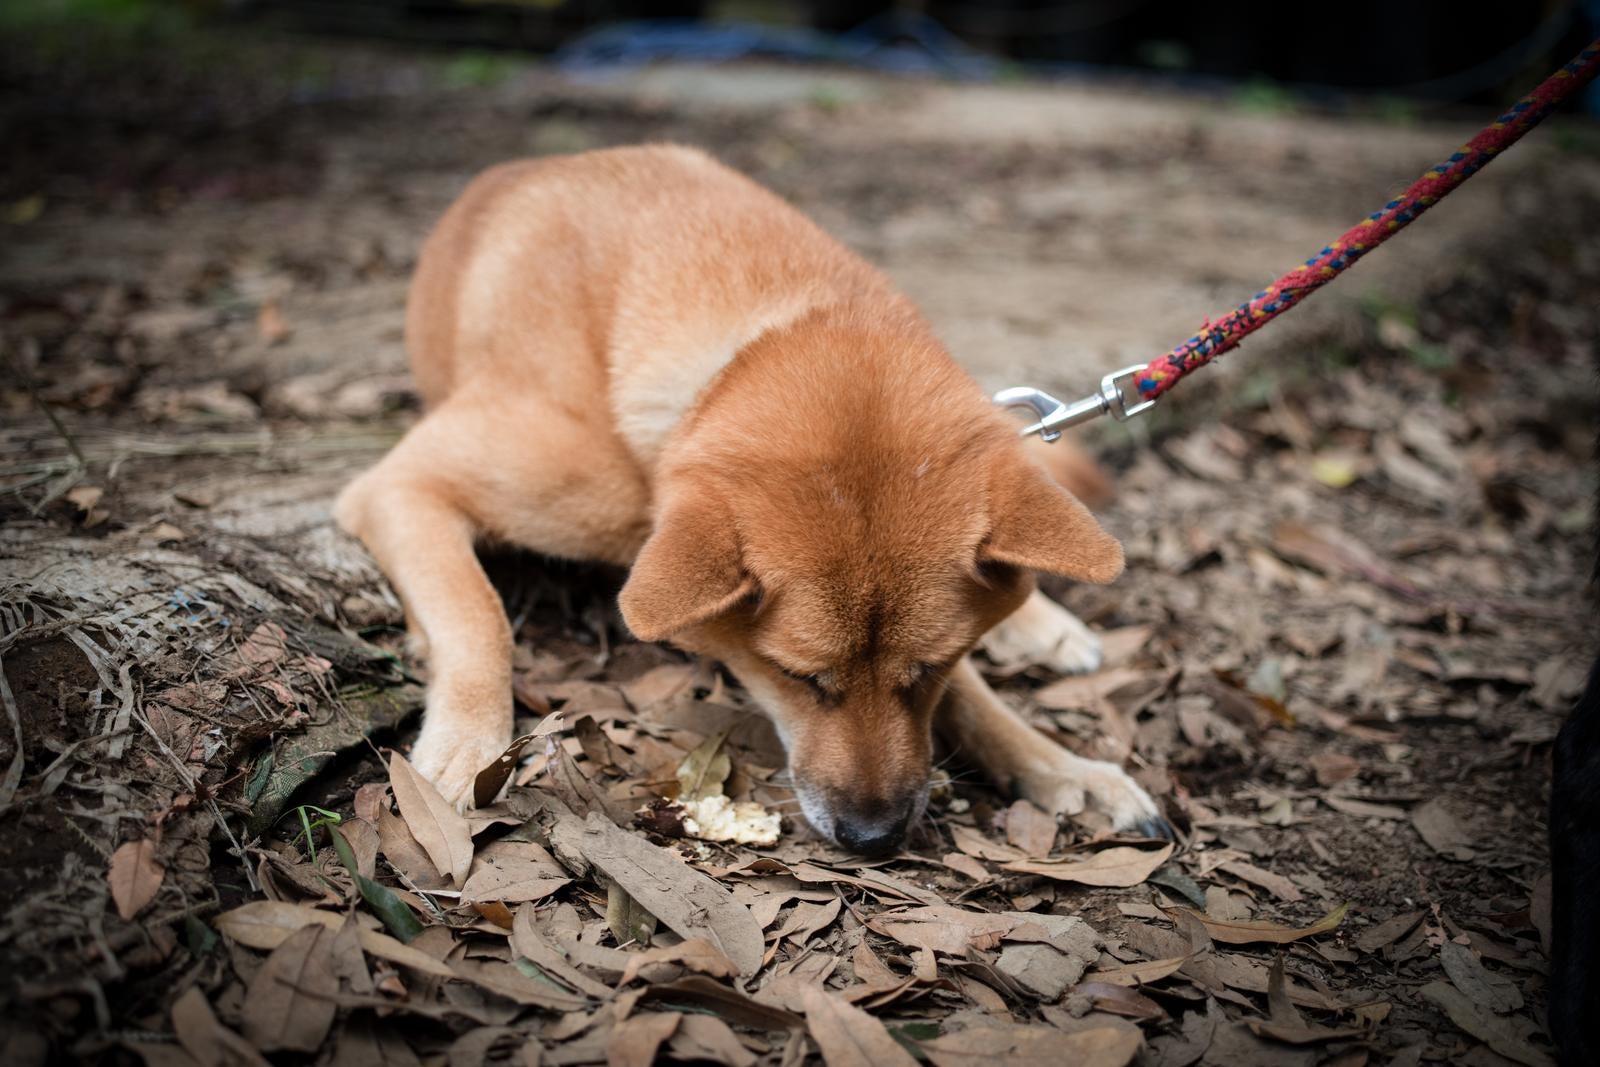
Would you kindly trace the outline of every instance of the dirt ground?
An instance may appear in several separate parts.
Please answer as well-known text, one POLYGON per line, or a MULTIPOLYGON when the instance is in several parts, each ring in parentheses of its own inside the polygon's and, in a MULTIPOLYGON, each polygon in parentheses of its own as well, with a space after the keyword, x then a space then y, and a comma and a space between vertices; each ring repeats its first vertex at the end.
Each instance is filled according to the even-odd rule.
POLYGON ((618 576, 545 560, 492 560, 517 628, 519 724, 534 732, 509 799, 468 823, 439 811, 402 762, 420 696, 394 598, 361 550, 329 526, 330 496, 414 419, 400 336, 405 281, 425 229, 476 169, 508 157, 665 138, 699 144, 779 190, 901 280, 983 384, 1085 389, 1105 370, 1152 357, 1323 244, 1463 139, 1471 116, 1400 122, 1277 110, 1116 85, 957 87, 772 67, 664 68, 585 85, 506 59, 486 67, 368 47, 235 41, 185 65, 16 62, 0 102, 8 165, 0 176, 0 479, 0 704, 1 1059, 5 1062, 645 1064, 652 1061, 885 1063, 1284 1064, 1551 1063, 1543 1026, 1548 751, 1588 654, 1600 272, 1600 160, 1593 131, 1553 123, 1356 271, 1142 420, 1090 438, 1121 490, 1102 517, 1127 546, 1129 572, 1112 587, 1051 589, 1107 637, 1107 666, 1080 679, 986 661, 985 669, 1042 730, 1078 751, 1128 761, 1181 831, 1175 851, 1010 805, 959 765, 903 855, 867 866, 813 838, 781 787, 781 753, 739 689, 711 666, 629 640, 611 606, 618 576), (670 804, 632 832, 640 806, 710 785, 787 815, 774 847, 685 841, 670 804))

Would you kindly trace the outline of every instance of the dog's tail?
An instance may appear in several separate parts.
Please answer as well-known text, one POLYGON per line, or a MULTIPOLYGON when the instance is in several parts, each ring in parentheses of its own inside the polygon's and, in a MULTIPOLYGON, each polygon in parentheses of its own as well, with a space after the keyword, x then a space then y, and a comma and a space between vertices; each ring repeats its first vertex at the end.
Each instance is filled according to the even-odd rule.
POLYGON ((1065 438, 1048 444, 1033 436, 1025 442, 1026 451, 1061 485, 1091 509, 1102 507, 1111 502, 1116 494, 1114 481, 1106 470, 1071 438, 1065 438))

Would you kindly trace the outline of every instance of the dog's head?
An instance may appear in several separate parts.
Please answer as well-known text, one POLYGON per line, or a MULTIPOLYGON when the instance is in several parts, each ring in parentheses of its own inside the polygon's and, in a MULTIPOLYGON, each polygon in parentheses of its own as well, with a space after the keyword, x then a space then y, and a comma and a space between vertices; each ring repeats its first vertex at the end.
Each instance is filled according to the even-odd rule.
MULTIPOLYGON (((949 671, 986 631, 1022 603, 1038 570, 1092 582, 1108 582, 1122 570, 1121 547, 1021 449, 1014 427, 941 352, 860 373, 842 390, 807 372, 805 360, 740 361, 702 406, 672 464, 658 479, 658 518, 620 596, 629 628, 646 641, 664 639, 725 662, 772 718, 785 744, 796 792, 811 825, 845 847, 870 854, 892 851, 925 803, 930 769, 932 719, 949 671), (779 424, 761 417, 779 408, 804 415, 779 424)), ((833 343, 863 343, 851 335, 833 343)))

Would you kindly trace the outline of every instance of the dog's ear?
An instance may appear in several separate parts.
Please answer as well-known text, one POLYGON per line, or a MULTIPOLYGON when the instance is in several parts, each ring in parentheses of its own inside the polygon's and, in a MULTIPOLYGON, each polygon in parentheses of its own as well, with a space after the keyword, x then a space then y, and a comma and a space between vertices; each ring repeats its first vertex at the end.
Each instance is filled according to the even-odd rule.
POLYGON ((726 507, 704 495, 684 495, 668 502, 658 517, 653 531, 641 550, 619 595, 619 606, 629 629, 641 640, 656 641, 721 614, 755 591, 755 582, 743 569, 736 535, 726 507))
POLYGON ((991 482, 991 532, 980 549, 980 561, 1000 563, 1035 570, 1097 584, 1111 583, 1123 570, 1124 556, 1119 542, 1105 531, 1084 505, 1054 482, 1042 468, 1025 457, 1006 461, 997 466, 991 482))

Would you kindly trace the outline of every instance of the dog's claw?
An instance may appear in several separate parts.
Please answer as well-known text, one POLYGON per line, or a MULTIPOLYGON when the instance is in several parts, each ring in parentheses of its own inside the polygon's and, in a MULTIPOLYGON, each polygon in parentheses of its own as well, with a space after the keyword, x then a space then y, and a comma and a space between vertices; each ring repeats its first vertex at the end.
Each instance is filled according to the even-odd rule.
POLYGON ((1177 837, 1176 831, 1166 819, 1159 815, 1154 815, 1142 819, 1131 828, 1130 832, 1135 835, 1152 839, 1176 841, 1177 837))

